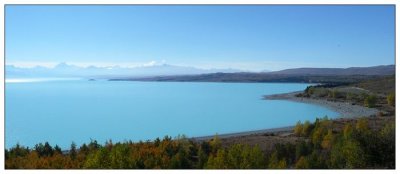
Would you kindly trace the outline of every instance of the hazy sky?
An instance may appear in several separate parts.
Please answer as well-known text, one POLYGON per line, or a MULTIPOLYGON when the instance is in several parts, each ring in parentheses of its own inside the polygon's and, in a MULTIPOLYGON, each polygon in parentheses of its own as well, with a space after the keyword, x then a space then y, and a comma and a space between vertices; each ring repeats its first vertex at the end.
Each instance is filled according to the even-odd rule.
POLYGON ((60 62, 66 62, 79 65, 96 65, 100 66, 113 65, 133 66, 164 63, 205 68, 233 68, 245 70, 276 70, 297 67, 336 67, 369 66, 387 64, 394 64, 394 6, 229 6, 85 6, 16 6, 7 5, 6 10, 6 64, 13 64, 21 66, 43 65, 50 66, 60 62))

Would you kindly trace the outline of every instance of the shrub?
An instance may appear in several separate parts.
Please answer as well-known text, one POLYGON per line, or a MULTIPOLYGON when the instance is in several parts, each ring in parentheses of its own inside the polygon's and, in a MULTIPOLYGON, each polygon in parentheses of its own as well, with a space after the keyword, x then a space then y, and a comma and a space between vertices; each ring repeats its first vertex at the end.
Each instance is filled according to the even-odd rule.
POLYGON ((388 105, 393 106, 395 106, 395 94, 393 93, 389 94, 387 97, 387 101, 388 105))
POLYGON ((377 101, 377 97, 373 95, 371 95, 367 96, 364 100, 364 104, 365 106, 370 108, 375 107, 377 101))

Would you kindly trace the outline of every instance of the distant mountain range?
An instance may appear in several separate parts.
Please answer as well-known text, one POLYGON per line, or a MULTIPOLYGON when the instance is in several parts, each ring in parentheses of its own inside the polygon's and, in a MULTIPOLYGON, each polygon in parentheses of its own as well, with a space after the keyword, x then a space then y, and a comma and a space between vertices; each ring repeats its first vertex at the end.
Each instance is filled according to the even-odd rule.
POLYGON ((221 72, 228 73, 240 72, 239 70, 231 69, 201 69, 192 67, 180 66, 165 64, 148 66, 130 67, 111 66, 109 67, 99 67, 93 66, 83 67, 72 65, 65 63, 61 63, 52 68, 38 66, 30 68, 24 68, 18 67, 11 65, 6 65, 6 78, 19 78, 42 77, 74 77, 97 78, 126 77, 143 77, 158 76, 162 75, 166 76, 177 75, 191 75, 200 74, 217 73, 221 72))
POLYGON ((170 65, 166 64, 148 66, 130 67, 132 68, 118 66, 102 67, 91 66, 87 67, 83 67, 72 65, 65 63, 61 63, 52 68, 38 66, 31 68, 23 68, 10 65, 6 65, 6 78, 26 78, 49 77, 69 77, 92 78, 102 78, 116 80, 130 80, 153 81, 207 81, 242 82, 268 82, 273 81, 284 82, 288 81, 305 82, 316 79, 323 80, 322 76, 332 76, 331 79, 335 76, 374 76, 391 75, 395 74, 395 65, 385 65, 369 67, 334 68, 302 68, 288 69, 279 71, 243 72, 239 70, 231 69, 202 69, 191 67, 170 65))
POLYGON ((161 76, 140 78, 128 77, 130 78, 113 78, 109 80, 148 81, 180 81, 203 82, 291 82, 314 83, 350 83, 362 80, 369 79, 381 76, 395 75, 395 65, 383 65, 385 66, 364 67, 342 68, 304 68, 290 69, 279 71, 271 72, 249 73, 240 72, 234 73, 215 73, 196 75, 161 76))
POLYGON ((391 75, 395 73, 395 65, 380 65, 382 66, 362 67, 338 68, 300 68, 281 70, 282 71, 269 72, 270 74, 291 75, 391 75))

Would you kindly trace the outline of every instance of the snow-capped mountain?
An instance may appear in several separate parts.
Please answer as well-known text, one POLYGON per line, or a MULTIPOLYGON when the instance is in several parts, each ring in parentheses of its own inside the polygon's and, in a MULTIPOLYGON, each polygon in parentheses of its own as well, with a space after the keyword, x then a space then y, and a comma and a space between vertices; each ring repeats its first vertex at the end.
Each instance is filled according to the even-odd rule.
POLYGON ((139 77, 158 76, 181 75, 188 75, 201 74, 222 72, 226 73, 239 72, 239 70, 231 69, 203 69, 191 67, 170 65, 168 64, 164 64, 147 66, 129 67, 112 66, 106 67, 100 67, 94 66, 82 67, 65 63, 60 63, 52 68, 37 66, 30 68, 25 68, 19 67, 12 65, 6 65, 6 78, 15 78, 22 77, 20 78, 37 77, 85 77, 89 78, 100 77, 113 77, 120 76, 139 77))

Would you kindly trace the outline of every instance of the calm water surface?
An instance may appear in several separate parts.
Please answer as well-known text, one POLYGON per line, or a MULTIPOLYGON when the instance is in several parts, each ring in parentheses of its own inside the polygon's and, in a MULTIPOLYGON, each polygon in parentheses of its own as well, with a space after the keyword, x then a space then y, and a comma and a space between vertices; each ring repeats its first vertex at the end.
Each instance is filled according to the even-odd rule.
POLYGON ((297 121, 312 120, 323 116, 336 117, 340 114, 319 106, 285 101, 272 101, 262 100, 262 96, 268 94, 284 93, 293 91, 304 90, 308 84, 264 83, 220 83, 164 82, 95 81, 75 80, 67 81, 40 81, 21 83, 6 83, 6 113, 5 117, 6 137, 6 147, 9 148, 18 142, 23 145, 33 147, 36 143, 47 141, 53 145, 57 144, 64 148, 69 147, 72 141, 78 144, 86 143, 93 139, 103 144, 108 139, 115 141, 133 140, 134 141, 152 139, 169 135, 173 137, 183 133, 189 137, 238 132, 294 125, 297 121))

